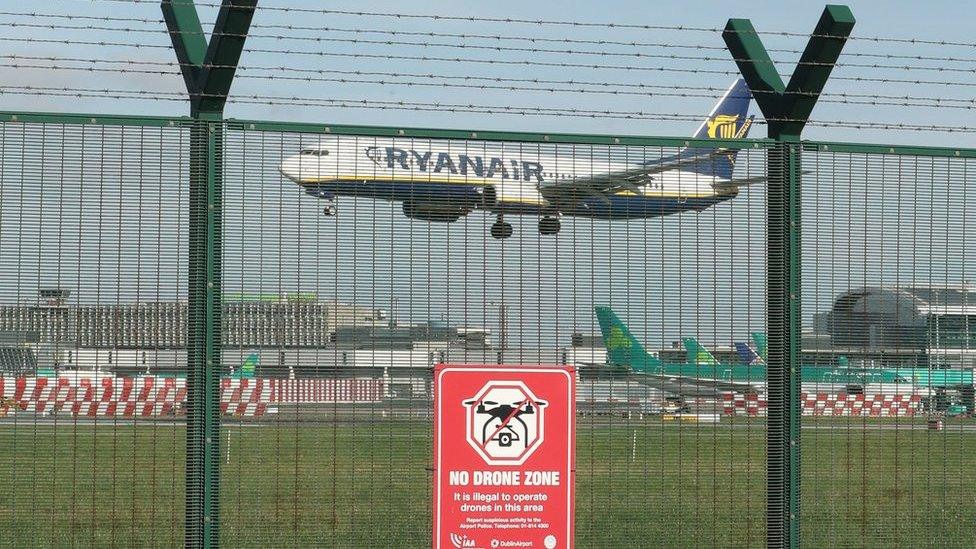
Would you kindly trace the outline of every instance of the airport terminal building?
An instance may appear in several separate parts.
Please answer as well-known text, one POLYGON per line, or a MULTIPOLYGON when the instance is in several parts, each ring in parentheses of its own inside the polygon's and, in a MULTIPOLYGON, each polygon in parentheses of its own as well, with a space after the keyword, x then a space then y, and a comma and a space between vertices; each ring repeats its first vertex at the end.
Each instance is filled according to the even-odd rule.
MULTIPOLYGON (((341 369, 360 369, 376 358, 376 351, 384 351, 407 368, 421 363, 424 367, 441 358, 430 353, 452 347, 475 350, 490 347, 490 333, 484 329, 450 327, 438 322, 397 325, 384 310, 349 304, 308 293, 279 295, 247 294, 225 295, 222 313, 223 341, 222 361, 225 372, 237 367, 252 353, 260 356, 260 369, 269 375, 327 375, 341 369)), ((185 370, 187 337, 187 303, 183 301, 154 301, 114 304, 70 304, 67 290, 42 290, 36 303, 24 305, 0 305, 0 373, 15 374, 57 370, 101 370, 119 373, 178 373, 185 370)))
POLYGON ((868 286, 847 291, 836 298, 828 312, 814 315, 814 328, 816 333, 829 335, 829 346, 836 352, 843 351, 877 357, 888 362, 895 360, 921 363, 933 366, 976 367, 976 289, 965 285, 949 286, 915 285, 911 286, 868 286))
MULTIPOLYGON (((187 303, 183 301, 150 301, 138 303, 79 305, 67 304, 68 292, 64 290, 42 290, 37 305, 0 305, 0 333, 23 333, 39 342, 88 348, 135 349, 184 349, 187 341, 187 303)), ((388 325, 386 311, 347 304, 304 293, 280 295, 253 295, 243 294, 226 296, 223 306, 222 317, 224 345, 234 347, 325 347, 334 342, 337 329, 350 327, 369 328, 388 325)))

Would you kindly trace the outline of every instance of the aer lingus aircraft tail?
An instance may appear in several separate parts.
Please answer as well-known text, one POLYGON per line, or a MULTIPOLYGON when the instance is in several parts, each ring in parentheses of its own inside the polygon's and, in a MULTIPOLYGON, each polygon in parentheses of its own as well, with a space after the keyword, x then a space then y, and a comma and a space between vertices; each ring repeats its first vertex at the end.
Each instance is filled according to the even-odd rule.
POLYGON ((768 342, 766 334, 761 332, 753 332, 751 335, 756 347, 756 351, 764 363, 768 360, 767 352, 768 350, 768 342))
POLYGON ((597 306, 596 313, 607 350, 607 362, 614 365, 626 366, 637 372, 652 373, 658 373, 662 371, 662 364, 659 359, 649 354, 640 343, 630 332, 626 326, 609 307, 597 306))
POLYGON ((703 346, 698 342, 695 337, 683 338, 683 343, 687 353, 687 363, 691 364, 708 365, 717 365, 721 363, 703 346))
POLYGON ((259 361, 258 353, 252 353, 246 357, 241 366, 238 370, 232 372, 231 376, 233 379, 254 378, 256 373, 256 368, 259 361))
MULTIPOLYGON (((755 332, 751 333, 758 355, 746 362, 747 353, 751 353, 756 356, 746 344, 737 344, 737 348, 744 362, 748 364, 765 364, 768 359, 768 343, 767 334, 762 332, 755 332), (739 345, 744 346, 746 350, 739 348, 739 345)), ((845 356, 841 355, 837 357, 836 366, 842 368, 846 368, 850 367, 849 359, 845 356)))
POLYGON ((685 363, 666 364, 646 351, 640 343, 610 308, 599 306, 596 311, 607 350, 607 361, 608 365, 629 367, 643 383, 671 394, 700 397, 717 396, 724 392, 733 391, 753 394, 756 390, 754 383, 764 381, 765 372, 753 372, 748 367, 742 372, 736 372, 734 368, 719 363, 710 353, 691 338, 684 340, 692 359, 685 363), (744 382, 736 381, 744 377, 744 382))

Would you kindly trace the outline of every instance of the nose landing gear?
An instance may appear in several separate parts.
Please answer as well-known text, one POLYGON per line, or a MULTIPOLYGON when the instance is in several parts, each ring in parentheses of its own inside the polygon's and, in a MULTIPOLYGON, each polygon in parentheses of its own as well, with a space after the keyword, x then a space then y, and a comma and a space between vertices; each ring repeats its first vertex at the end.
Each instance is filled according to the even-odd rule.
POLYGON ((511 237, 513 233, 513 228, 511 224, 507 222, 505 222, 503 217, 500 213, 497 217, 496 222, 491 225, 491 235, 494 239, 501 240, 511 237))

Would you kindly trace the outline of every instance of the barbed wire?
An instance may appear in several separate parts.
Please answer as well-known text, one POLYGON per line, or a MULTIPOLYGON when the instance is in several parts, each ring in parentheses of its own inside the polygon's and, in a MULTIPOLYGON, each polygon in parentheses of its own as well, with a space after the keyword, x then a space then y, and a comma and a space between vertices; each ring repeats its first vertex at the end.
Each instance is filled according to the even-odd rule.
MULTIPOLYGON (((331 52, 281 49, 245 48, 251 52, 309 56, 346 58, 423 61, 501 65, 515 65, 569 68, 581 68, 599 70, 623 70, 630 71, 724 75, 739 77, 739 71, 712 69, 701 69, 670 67, 655 67, 628 65, 585 63, 555 62, 527 60, 506 60, 453 57, 355 53, 351 52, 331 52)), ((137 44, 109 41, 85 41, 62 39, 48 39, 0 37, 0 41, 51 43, 71 46, 77 45, 115 46, 157 49, 171 49, 170 45, 137 44)), ((855 77, 836 75, 831 79, 864 82, 928 84, 934 85, 971 87, 976 86, 976 82, 941 81, 917 79, 903 79, 872 77, 855 77)), ((294 67, 281 67, 282 70, 301 70, 294 67)), ((963 72, 976 72, 974 68, 963 72)))
MULTIPOLYGON (((844 38, 848 40, 863 40, 873 42, 889 42, 926 45, 976 47, 976 42, 960 42, 909 37, 861 36, 857 35, 841 36, 773 30, 764 30, 738 31, 715 27, 590 21, 579 21, 552 19, 529 19, 525 18, 424 14, 393 12, 378 12, 268 5, 264 3, 258 8, 262 11, 276 11, 288 13, 310 13, 399 19, 424 19, 436 21, 453 21, 479 23, 523 24, 539 26, 566 26, 576 28, 597 28, 699 32, 742 33, 791 37, 803 37, 844 38)), ((174 0, 88 0, 95 2, 139 4, 170 4, 174 0)), ((216 8, 222 7, 220 3, 214 2, 197 1, 195 5, 216 8)))
MULTIPOLYGON (((590 50, 555 49, 463 44, 451 44, 427 42, 359 39, 350 38, 317 37, 311 40, 318 42, 330 42, 395 46, 414 46, 424 48, 445 48, 502 52, 509 52, 599 56, 604 57, 625 57, 641 59, 659 59, 681 61, 691 61, 727 63, 733 61, 761 62, 776 64, 785 61, 773 59, 758 61, 732 58, 725 56, 720 57, 646 53, 642 52, 613 52, 590 50)), ((976 67, 969 68, 953 67, 935 67, 911 65, 898 65, 861 63, 805 61, 799 60, 795 65, 866 68, 873 69, 893 69, 909 71, 955 72, 976 74, 976 67)), ((248 51, 271 53, 284 53, 290 55, 315 55, 323 52, 296 50, 277 51, 246 47, 248 51)), ((643 70, 645 67, 613 65, 607 68, 634 70, 643 70)))
MULTIPOLYGON (((715 97, 701 92, 723 93, 727 89, 713 86, 658 85, 650 84, 606 81, 560 80, 533 78, 515 78, 427 73, 418 73, 325 69, 292 69, 285 67, 243 65, 238 67, 238 78, 299 81, 352 82, 351 78, 318 76, 332 74, 343 76, 379 76, 397 78, 438 79, 471 82, 490 82, 499 86, 475 84, 465 86, 480 89, 494 87, 507 90, 525 90, 527 84, 551 86, 533 89, 537 91, 593 93, 616 95, 671 95, 681 97, 715 97), (299 72, 317 76, 288 76, 247 74, 253 71, 282 72, 299 72), (595 90, 571 88, 565 86, 588 86, 608 88, 604 90, 595 90), (655 94, 649 90, 677 90, 672 94, 664 92, 655 94), (629 91, 616 88, 624 88, 644 91, 629 91)), ((951 98, 910 95, 874 94, 839 92, 817 94, 813 92, 795 91, 790 93, 795 95, 818 96, 821 100, 841 103, 940 107, 944 103, 976 104, 976 98, 951 98), (889 103, 885 100, 928 102, 934 105, 918 105, 902 103, 889 103), (864 101, 855 103, 851 98, 864 101)), ((28 56, 16 54, 0 54, 0 59, 97 64, 173 67, 181 66, 176 62, 137 60, 115 60, 50 56, 28 56)), ((176 70, 160 70, 121 68, 71 67, 60 65, 35 65, 20 63, 5 64, 10 68, 57 69, 109 73, 130 73, 169 75, 180 75, 176 70)), ((444 83, 418 83, 381 80, 359 83, 374 83, 396 85, 413 85, 450 86, 444 83)), ((753 93, 775 93, 757 90, 753 93)), ((214 65, 218 68, 231 67, 223 65, 214 65)))
MULTIPOLYGON (((244 46, 256 63, 237 66, 212 64, 206 68, 235 68, 239 80, 294 83, 322 82, 342 91, 337 85, 512 92, 630 97, 717 98, 726 92, 724 87, 653 84, 609 81, 631 79, 590 73, 590 78, 562 80, 557 72, 621 71, 638 81, 649 75, 687 75, 741 77, 730 61, 752 61, 733 59, 722 46, 683 41, 634 41, 586 37, 534 36, 521 30, 502 32, 500 27, 527 24, 572 28, 661 30, 724 33, 722 28, 582 21, 520 19, 277 6, 262 3, 261 10, 373 18, 473 22, 491 31, 391 30, 367 26, 317 25, 312 22, 254 24, 248 33, 216 33, 233 37, 257 39, 244 46), (291 65, 262 62, 270 55, 285 57, 291 65), (454 49, 480 53, 468 56, 433 50, 454 49), (415 71, 384 70, 390 65, 422 69, 415 71), (321 48, 284 42, 323 43, 321 48), (557 78, 536 78, 533 74, 553 73, 557 78), (346 44, 376 48, 327 46, 323 44, 346 44), (502 74, 443 74, 455 71, 502 74), (436 66, 442 62, 458 66, 448 70, 436 66), (334 68, 315 68, 316 64, 338 66, 334 68), (520 72, 530 73, 529 78, 518 78, 520 72), (266 41, 282 42, 282 48, 266 41), (323 60, 317 64, 304 58, 323 60)), ((976 86, 976 78, 950 78, 949 74, 976 74, 976 66, 953 66, 960 63, 976 64, 976 58, 941 55, 905 55, 895 52, 847 52, 842 62, 800 61, 802 65, 850 68, 832 76, 830 81, 869 85, 876 90, 888 85, 918 86, 921 93, 793 93, 818 97, 821 102, 844 105, 931 109, 974 110, 976 97, 937 97, 936 88, 968 90, 976 86), (939 72, 944 78, 918 78, 929 75, 872 76, 870 70, 939 72)), ((200 32, 169 30, 161 18, 148 18, 7 11, 0 11, 0 26, 15 30, 49 30, 53 33, 19 32, 24 37, 0 36, 0 43, 55 44, 59 49, 85 51, 85 46, 171 52, 170 40, 111 37, 111 32, 155 36, 200 32), (97 35, 97 41, 84 38, 73 30, 97 35)), ((660 113, 616 108, 498 105, 443 101, 404 101, 275 95, 238 93, 224 99, 231 103, 498 114, 600 118, 700 120, 701 114, 660 113)), ((127 75, 180 76, 181 63, 154 61, 150 59, 94 59, 81 57, 0 55, 2 69, 82 72, 127 75)), ((184 91, 129 90, 5 85, 0 93, 127 99, 187 100, 184 91)), ((973 130, 964 120, 949 119, 947 125, 880 122, 845 120, 808 120, 809 125, 864 129, 968 132, 973 130)), ((862 41, 947 46, 976 46, 962 42, 882 37, 855 37, 862 41)), ((105 2, 160 5, 158 0, 91 0, 105 2)), ((807 37, 818 35, 764 30, 756 34, 807 37)), ((771 54, 801 54, 797 49, 770 49, 771 54)), ((796 61, 768 60, 791 70, 796 61)), ((220 7, 220 1, 196 2, 198 6, 220 7)), ((259 90, 272 87, 252 85, 259 90)))
MULTIPOLYGON (((513 52, 537 54, 575 55, 645 59, 655 59, 727 63, 731 59, 726 56, 706 56, 637 52, 623 52, 599 50, 584 50, 473 44, 462 44, 400 40, 378 40, 361 38, 317 37, 231 33, 214 33, 225 36, 273 39, 277 41, 296 41, 378 45, 396 47, 402 46, 419 47, 424 49, 439 48, 498 52, 513 52)), ((969 73, 976 74, 976 67, 967 68, 959 67, 904 65, 873 63, 800 61, 796 65, 818 66, 849 67, 864 69, 969 73)), ((129 33, 174 34, 188 33, 185 31, 169 31, 162 29, 113 28, 94 25, 57 25, 15 22, 6 24, 11 27, 38 28, 57 30, 97 30, 129 33)), ((332 54, 328 52, 301 50, 270 50, 258 48, 248 45, 247 51, 267 53, 282 53, 288 55, 301 55, 332 54)), ((612 66, 612 68, 639 70, 644 68, 635 66, 612 66)), ((775 64, 785 62, 779 58, 760 61, 775 64)), ((18 38, 4 37, 8 41, 17 41, 18 38)), ((732 57, 732 61, 751 61, 732 57)), ((161 46, 144 44, 143 46, 156 47, 161 46)), ((689 46, 701 49, 705 46, 689 46)), ((110 45, 120 46, 116 41, 110 45)), ((30 37, 23 41, 32 41, 30 37)))
MULTIPOLYGON (((256 94, 244 94, 228 98, 228 102, 327 107, 396 109, 447 112, 462 112, 484 114, 508 114, 542 116, 565 116, 581 118, 607 118, 699 121, 700 116, 691 114, 589 109, 562 107, 516 106, 506 105, 488 105, 472 103, 451 103, 303 97, 295 96, 272 96, 256 94)), ((185 94, 176 92, 137 90, 114 90, 106 88, 71 88, 65 87, 0 85, 0 93, 81 97, 101 97, 113 99, 150 98, 157 100, 170 100, 185 101, 185 94)), ((976 127, 927 124, 884 123, 846 120, 808 120, 789 118, 757 118, 756 122, 766 124, 770 122, 804 122, 810 125, 908 131, 931 131, 967 133, 976 132, 976 127)), ((194 96, 224 98, 220 95, 201 93, 194 96)))
MULTIPOLYGON (((324 82, 403 86, 412 87, 455 88, 481 90, 528 91, 554 93, 620 95, 651 97, 655 96, 685 98, 694 97, 718 99, 725 90, 720 88, 705 88, 698 92, 680 91, 669 92, 613 90, 607 89, 602 90, 574 89, 555 87, 528 87, 523 80, 519 85, 509 84, 459 84, 448 82, 410 82, 383 80, 358 79, 354 80, 347 77, 320 77, 241 75, 245 78, 272 80, 303 81, 319 81, 324 82), (715 93, 703 93, 709 91, 715 93)), ((916 107, 921 108, 950 108, 971 110, 976 108, 976 100, 959 100, 960 104, 942 104, 915 102, 911 99, 888 97, 881 97, 874 99, 838 99, 831 96, 820 100, 827 103, 859 105, 916 107)), ((929 101, 938 101, 937 98, 929 101)))
POLYGON ((54 39, 27 37, 0 37, 0 41, 7 42, 37 43, 52 44, 56 44, 70 46, 82 45, 103 46, 113 46, 134 48, 141 49, 163 49, 172 50, 172 45, 152 44, 147 44, 101 40, 95 41, 64 39, 54 39))
MULTIPOLYGON (((284 24, 255 24, 250 25, 250 29, 274 29, 294 31, 336 32, 364 34, 381 34, 395 36, 421 36, 464 39, 479 39, 497 41, 524 41, 534 43, 568 43, 633 47, 655 47, 673 49, 687 49, 703 51, 727 51, 727 47, 701 44, 680 44, 668 42, 650 42, 560 37, 524 36, 493 34, 452 33, 429 31, 412 31, 284 24)), ((38 12, 8 12, 0 11, 0 16, 16 16, 34 18, 49 18, 73 20, 89 20, 107 22, 148 23, 164 25, 165 21, 160 18, 141 18, 42 13, 38 12)), ((927 61, 976 63, 976 58, 963 58, 959 57, 856 52, 844 51, 844 57, 855 57, 927 61)), ((34 24, 37 28, 68 29, 86 29, 135 32, 160 33, 207 34, 194 31, 170 31, 164 28, 154 29, 122 29, 107 27, 79 26, 61 26, 34 24)), ((315 37, 301 37, 247 33, 249 37, 284 39, 296 39, 315 40, 315 37)), ((803 54, 802 50, 783 48, 766 48, 769 53, 803 54)), ((28 26, 28 24, 6 23, 10 26, 28 26)), ((245 36, 240 34, 217 33, 222 35, 245 36)))
POLYGON ((22 12, 0 11, 0 16, 11 16, 33 18, 47 18, 77 20, 88 20, 108 22, 142 23, 166 25, 164 18, 146 18, 128 17, 100 16, 77 14, 59 14, 43 12, 22 12))
MULTIPOLYGON (((704 86, 664 85, 600 81, 509 78, 499 77, 447 75, 428 73, 403 73, 372 71, 350 71, 323 69, 313 71, 324 74, 334 74, 352 76, 378 76, 491 82, 507 84, 497 88, 508 90, 522 90, 526 84, 551 86, 544 88, 537 88, 538 91, 563 91, 610 94, 661 95, 683 97, 701 97, 714 98, 728 90, 724 87, 704 86), (566 87, 576 85, 606 87, 615 89, 603 90, 571 89, 566 87), (634 88, 645 91, 621 91, 614 88, 634 88), (660 93, 655 93, 648 90, 668 90, 660 93)), ((838 92, 818 94, 814 92, 795 91, 786 93, 793 95, 818 96, 823 100, 829 100, 836 97, 851 98, 861 98, 867 100, 896 100, 965 103, 976 105, 976 99, 928 97, 923 96, 866 94, 838 92)), ((317 80, 317 77, 303 76, 271 76, 242 74, 241 78, 263 78, 270 79, 317 80)), ((348 82, 347 78, 336 77, 325 81, 348 82)), ((266 70, 261 67, 250 67, 251 70, 266 70)), ((758 90, 752 93, 776 93, 758 90)), ((398 84, 392 81, 379 81, 383 83, 398 84)), ((433 86, 441 86, 445 83, 432 83, 433 86)), ((483 85, 471 84, 480 89, 483 85)))
MULTIPOLYGON (((352 78, 348 76, 324 77, 298 76, 254 75, 241 74, 238 78, 251 79, 338 83, 343 84, 367 84, 371 85, 489 90, 520 91, 575 94, 627 95, 645 97, 672 97, 681 98, 696 97, 714 99, 720 98, 725 88, 704 87, 640 86, 650 88, 641 91, 555 87, 534 87, 526 84, 525 80, 507 79, 510 83, 504 84, 437 82, 417 82, 352 78), (651 91, 652 89, 671 90, 667 91, 651 91)), ((976 99, 951 99, 888 95, 848 94, 843 93, 821 98, 822 102, 838 104, 911 107, 916 108, 946 108, 972 110, 976 108, 976 99)), ((91 67, 76 67, 11 63, 0 63, 0 68, 65 70, 86 72, 154 74, 161 75, 179 75, 174 71, 165 71, 142 69, 123 70, 91 67)), ((392 76, 432 79, 451 78, 446 76, 432 75, 411 75, 391 73, 379 73, 392 76)), ((487 80, 480 77, 456 77, 461 78, 476 78, 487 80)), ((556 83, 574 83, 569 80, 556 83)), ((576 82, 581 85, 596 85, 592 83, 587 84, 576 82)), ((802 95, 815 95, 810 92, 802 95)))

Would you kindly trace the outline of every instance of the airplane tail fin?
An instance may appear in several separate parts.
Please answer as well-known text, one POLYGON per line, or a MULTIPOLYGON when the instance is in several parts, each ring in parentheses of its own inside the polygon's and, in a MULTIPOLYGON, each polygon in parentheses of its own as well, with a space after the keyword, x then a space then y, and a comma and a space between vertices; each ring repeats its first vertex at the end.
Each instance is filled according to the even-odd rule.
POLYGON ((762 364, 762 360, 759 356, 747 343, 741 342, 737 342, 735 345, 741 361, 744 365, 762 364))
POLYGON ((751 335, 756 347, 757 353, 764 362, 768 361, 768 345, 767 334, 760 332, 753 332, 751 335))
MULTIPOLYGON (((696 139, 722 139, 743 138, 747 136, 755 117, 748 117, 748 111, 752 96, 745 80, 740 78, 731 85, 693 135, 696 139)), ((725 153, 711 156, 698 163, 692 164, 682 169, 731 181, 737 150, 729 150, 725 153)), ((693 156, 699 154, 705 155, 712 150, 686 148, 680 152, 678 156, 693 156)))
POLYGON ((234 373, 234 378, 254 378, 256 374, 256 368, 259 362, 259 357, 257 353, 249 354, 242 363, 240 369, 234 373))
POLYGON ((607 359, 609 363, 627 366, 636 371, 652 371, 660 368, 661 364, 659 359, 649 354, 632 334, 626 326, 609 307, 597 306, 596 312, 607 351, 607 359))
POLYGON ((718 361, 707 349, 698 342, 696 338, 691 337, 682 339, 687 353, 687 361, 689 364, 710 365, 719 365, 718 361))

